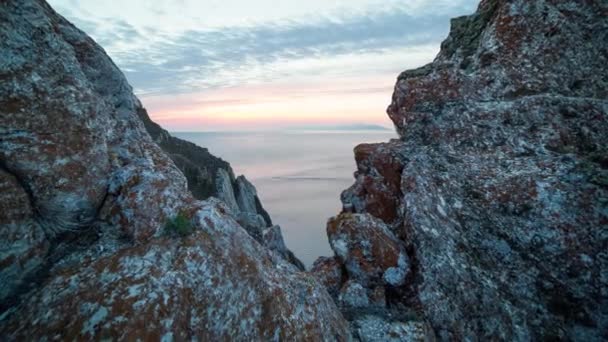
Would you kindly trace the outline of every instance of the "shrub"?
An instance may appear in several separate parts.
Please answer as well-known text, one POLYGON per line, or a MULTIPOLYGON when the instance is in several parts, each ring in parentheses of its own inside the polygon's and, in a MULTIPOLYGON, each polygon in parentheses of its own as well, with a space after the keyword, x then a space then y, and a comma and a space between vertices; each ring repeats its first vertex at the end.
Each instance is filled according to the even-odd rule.
POLYGON ((186 236, 192 233, 194 228, 191 222, 188 218, 184 213, 180 212, 174 217, 168 220, 165 225, 165 233, 171 235, 186 236))

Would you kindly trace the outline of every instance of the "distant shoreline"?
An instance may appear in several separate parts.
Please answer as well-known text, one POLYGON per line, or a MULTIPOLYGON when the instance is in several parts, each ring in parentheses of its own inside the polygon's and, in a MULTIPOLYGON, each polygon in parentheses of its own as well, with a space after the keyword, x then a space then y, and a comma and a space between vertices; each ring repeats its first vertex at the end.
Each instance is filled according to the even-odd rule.
POLYGON ((170 130, 171 133, 249 133, 280 132, 288 132, 305 133, 309 132, 314 133, 351 132, 385 132, 387 133, 394 132, 394 129, 380 125, 370 124, 354 124, 352 125, 314 125, 292 126, 277 128, 244 129, 226 130, 206 130, 192 131, 170 130))
POLYGON ((330 134, 333 133, 337 134, 341 133, 345 134, 356 133, 378 133, 387 134, 396 133, 392 130, 388 129, 328 129, 323 128, 297 129, 288 128, 290 129, 271 129, 249 130, 219 130, 197 131, 170 131, 171 134, 261 134, 265 133, 282 134, 309 134, 326 133, 330 134))

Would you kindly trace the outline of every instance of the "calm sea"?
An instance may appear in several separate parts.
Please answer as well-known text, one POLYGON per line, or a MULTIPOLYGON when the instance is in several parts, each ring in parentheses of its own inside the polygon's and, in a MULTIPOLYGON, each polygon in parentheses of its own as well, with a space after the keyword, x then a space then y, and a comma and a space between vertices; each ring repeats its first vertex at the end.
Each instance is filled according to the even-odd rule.
POLYGON ((385 142, 397 135, 389 131, 337 132, 289 132, 199 132, 195 133, 177 132, 173 135, 209 149, 211 153, 231 163, 236 175, 243 174, 255 185, 262 203, 271 216, 274 224, 280 224, 288 247, 309 267, 318 256, 332 255, 327 239, 325 228, 328 218, 337 214, 341 210, 340 193, 354 182, 353 173, 356 169, 352 149, 362 142, 385 142))

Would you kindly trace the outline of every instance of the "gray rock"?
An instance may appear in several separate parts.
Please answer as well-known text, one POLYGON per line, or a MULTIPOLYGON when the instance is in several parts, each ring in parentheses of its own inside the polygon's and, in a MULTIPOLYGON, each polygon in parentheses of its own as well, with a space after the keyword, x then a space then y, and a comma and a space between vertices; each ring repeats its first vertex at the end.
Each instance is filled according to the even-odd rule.
POLYGON ((346 276, 343 269, 343 265, 338 257, 334 256, 332 257, 320 257, 314 262, 309 272, 319 280, 324 285, 327 290, 337 301, 341 287, 346 276))
MULTIPOLYGON (((143 108, 118 68, 95 42, 64 19, 42 0, 3 1, 0 7, 0 341, 64 339, 77 340, 228 340, 236 336, 248 340, 350 340, 348 325, 327 292, 312 277, 273 255, 239 226, 225 204, 214 198, 198 202, 188 190, 189 181, 146 131, 141 116, 143 108), (179 238, 166 230, 176 218, 188 228, 179 238)), ((168 141, 170 135, 160 132, 157 141, 168 141)))
POLYGON ((264 246, 275 253, 276 253, 289 262, 295 266, 301 271, 305 271, 305 266, 287 247, 284 241, 281 230, 280 226, 275 225, 270 227, 263 230, 261 239, 264 246))
POLYGON ((236 186, 235 192, 236 194, 236 199, 240 209, 242 212, 253 213, 257 213, 257 208, 256 204, 257 192, 254 186, 243 176, 238 176, 235 182, 236 186))
POLYGON ((408 341, 426 342, 435 340, 432 332, 428 326, 423 322, 417 321, 410 321, 404 322, 387 320, 380 316, 369 314, 360 316, 352 322, 353 330, 356 331, 358 338, 363 342, 372 342, 389 341, 393 342, 408 341))
MULTIPOLYGON (((608 284, 607 233, 608 215, 608 153, 605 142, 608 132, 608 22, 606 1, 571 1, 483 0, 476 14, 452 20, 452 30, 432 64, 399 75, 388 112, 401 138, 382 144, 363 144, 354 149, 357 162, 356 183, 343 194, 344 212, 371 215, 381 220, 405 246, 411 266, 403 283, 387 291, 388 307, 411 307, 430 322, 440 340, 555 340, 600 341, 608 337, 608 284)), ((348 246, 365 246, 371 239, 352 233, 348 246)), ((337 256, 342 256, 333 224, 327 228, 337 256)), ((383 279, 401 278, 399 272, 387 272, 383 279)), ((377 270, 381 263, 365 264, 367 270, 377 270)))
POLYGON ((240 213, 240 209, 235 198, 235 194, 232 183, 232 178, 230 174, 224 169, 218 169, 217 172, 216 179, 217 197, 226 203, 229 208, 235 217, 240 213))
POLYGON ((350 279, 370 288, 384 283, 393 286, 402 286, 409 271, 409 260, 402 242, 398 240, 383 221, 369 214, 358 214, 344 213, 328 220, 327 232, 330 244, 333 250, 344 266, 350 279))
POLYGON ((258 241, 263 241, 262 237, 263 231, 266 227, 266 223, 262 216, 254 213, 242 212, 238 213, 236 218, 237 222, 247 230, 250 235, 254 237, 258 241))
POLYGON ((370 305, 370 302, 367 293, 366 289, 360 284, 356 282, 352 281, 347 281, 343 286, 340 292, 339 299, 340 304, 347 307, 352 308, 364 308, 370 305))
POLYGON ((239 176, 233 183, 231 180, 231 175, 223 169, 218 169, 217 184, 218 197, 227 205, 232 215, 243 228, 257 241, 268 248, 279 256, 295 266, 298 270, 305 271, 305 266, 285 245, 280 226, 272 226, 271 221, 268 215, 261 206, 255 187, 243 176, 239 176))
POLYGON ((144 108, 140 108, 137 112, 147 131, 155 142, 168 154, 178 168, 182 171, 186 178, 188 183, 188 188, 196 199, 204 200, 212 196, 218 197, 218 190, 216 176, 220 169, 226 172, 234 178, 232 169, 229 163, 211 154, 207 148, 201 147, 190 142, 171 136, 170 133, 154 122, 150 119, 147 112, 144 108))

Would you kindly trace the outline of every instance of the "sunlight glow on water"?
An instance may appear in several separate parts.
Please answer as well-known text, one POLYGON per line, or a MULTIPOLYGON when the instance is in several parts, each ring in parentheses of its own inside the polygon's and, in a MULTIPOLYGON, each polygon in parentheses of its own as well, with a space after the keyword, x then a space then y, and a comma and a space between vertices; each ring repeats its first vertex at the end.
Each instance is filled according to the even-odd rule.
POLYGON ((354 183, 353 173, 356 169, 352 148, 361 143, 368 142, 383 142, 396 137, 395 133, 387 131, 378 132, 366 131, 364 132, 198 132, 194 133, 178 132, 171 134, 206 148, 213 154, 231 163, 236 175, 243 174, 256 186, 261 201, 275 223, 280 225, 288 247, 309 267, 320 256, 328 256, 333 254, 328 244, 325 229, 327 219, 341 211, 340 193, 354 183))

